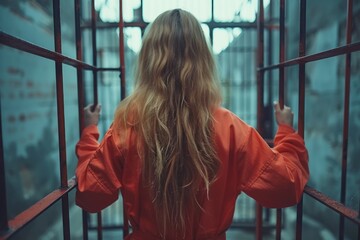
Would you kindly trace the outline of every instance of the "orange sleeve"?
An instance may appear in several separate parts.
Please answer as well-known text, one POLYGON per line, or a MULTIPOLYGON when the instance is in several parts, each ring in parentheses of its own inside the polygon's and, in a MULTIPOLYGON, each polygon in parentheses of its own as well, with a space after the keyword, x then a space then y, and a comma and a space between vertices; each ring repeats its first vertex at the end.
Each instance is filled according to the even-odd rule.
POLYGON ((258 201, 262 206, 272 208, 279 208, 291 206, 299 202, 303 191, 309 177, 308 160, 308 154, 302 137, 296 133, 292 127, 284 125, 280 125, 274 141, 274 148, 270 148, 268 145, 257 132, 256 130, 251 128, 249 133, 246 138, 246 143, 240 154, 240 168, 242 173, 241 182, 241 190, 251 197, 258 201))
POLYGON ((98 212, 111 204, 118 199, 119 191, 121 187, 121 166, 120 161, 121 157, 121 153, 116 145, 113 137, 111 127, 108 131, 99 145, 98 141, 99 133, 96 125, 90 125, 83 130, 81 137, 76 146, 76 152, 78 159, 78 164, 76 170, 77 185, 76 200, 76 204, 88 212, 98 212))

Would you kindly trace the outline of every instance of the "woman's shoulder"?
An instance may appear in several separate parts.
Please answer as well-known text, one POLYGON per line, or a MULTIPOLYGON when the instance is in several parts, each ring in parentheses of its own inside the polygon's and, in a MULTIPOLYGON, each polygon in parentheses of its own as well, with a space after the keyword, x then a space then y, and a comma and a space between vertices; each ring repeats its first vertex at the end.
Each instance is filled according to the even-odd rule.
POLYGON ((248 134, 252 129, 252 127, 244 121, 238 116, 230 110, 223 107, 219 107, 214 110, 213 114, 214 122, 214 126, 217 131, 223 132, 227 132, 227 130, 238 135, 243 136, 248 134))
POLYGON ((242 119, 230 110, 223 107, 218 107, 214 110, 213 115, 215 121, 219 121, 223 123, 227 122, 232 123, 243 124, 247 125, 242 119))

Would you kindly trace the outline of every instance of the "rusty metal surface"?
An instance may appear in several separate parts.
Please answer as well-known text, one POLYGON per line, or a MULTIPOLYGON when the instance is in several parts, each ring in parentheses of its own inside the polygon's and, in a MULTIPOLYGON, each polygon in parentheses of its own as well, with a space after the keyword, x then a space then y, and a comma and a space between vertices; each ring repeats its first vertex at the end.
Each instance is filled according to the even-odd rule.
POLYGON ((263 207, 257 203, 256 206, 256 228, 255 239, 258 240, 262 240, 263 238, 263 207))
MULTIPOLYGON (((59 148, 60 174, 61 188, 68 188, 67 164, 66 147, 65 124, 64 101, 63 72, 62 63, 57 61, 55 62, 56 80, 57 111, 58 129, 59 148)), ((53 16, 54 34, 54 38, 55 52, 62 54, 61 22, 60 17, 60 4, 59 0, 53 0, 53 16)), ((67 193, 62 196, 62 210, 63 232, 63 236, 65 240, 70 240, 70 229, 69 208, 69 204, 68 197, 67 193)))
MULTIPOLYGON (((95 0, 91 0, 91 29, 92 49, 92 54, 93 66, 97 67, 97 36, 96 32, 97 28, 97 14, 95 8, 95 0)), ((98 103, 98 73, 95 68, 93 71, 93 105, 94 103, 92 110, 98 103)), ((102 240, 102 227, 101 216, 101 212, 97 213, 98 224, 97 229, 97 236, 98 240, 102 240)))
MULTIPOLYGON (((97 29, 96 23, 97 19, 95 7, 95 0, 91 0, 91 28, 92 48, 92 54, 93 66, 96 67, 97 67, 97 50, 96 27, 97 29)), ((93 72, 93 97, 94 105, 95 107, 98 103, 98 78, 96 69, 94 69, 93 72)))
POLYGON ((0 240, 4 240, 9 238, 15 233, 24 227, 35 219, 47 209, 61 199, 76 187, 76 183, 74 179, 70 179, 67 184, 69 186, 66 188, 61 188, 54 191, 46 196, 24 211, 18 215, 14 218, 8 221, 9 229, 5 232, 0 235, 0 240))
POLYGON ((59 53, 54 52, 42 47, 33 44, 29 42, 15 37, 5 33, 2 31, 0 31, 0 44, 3 44, 16 49, 36 55, 42 57, 56 61, 75 67, 81 67, 86 70, 93 70, 96 68, 92 66, 83 62, 70 58, 59 53))
POLYGON ((281 240, 282 224, 282 209, 277 209, 276 212, 276 232, 275 239, 277 240, 281 240))
POLYGON ((121 88, 120 91, 121 100, 123 100, 125 98, 126 94, 126 83, 125 60, 125 56, 124 49, 125 51, 124 44, 125 46, 124 40, 124 36, 123 29, 124 31, 123 11, 123 5, 122 0, 119 0, 119 21, 118 25, 119 29, 119 50, 120 70, 121 68, 120 75, 120 84, 121 88))
MULTIPOLYGON (((298 132, 301 137, 304 138, 305 104, 305 63, 301 62, 299 65, 299 95, 298 118, 298 132)), ((300 25, 299 30, 300 28, 299 39, 299 57, 305 56, 306 50, 306 0, 300 0, 300 25)), ((296 240, 302 240, 303 207, 303 201, 302 196, 300 201, 297 205, 296 231, 296 240)))
POLYGON ((281 66, 291 66, 298 65, 302 63, 306 63, 315 61, 328 58, 334 57, 345 54, 360 51, 360 42, 356 42, 356 43, 347 44, 347 45, 335 48, 329 50, 314 54, 308 55, 301 57, 291 59, 284 62, 264 67, 258 70, 260 70, 265 71, 279 68, 281 66))
MULTIPOLYGON (((77 67, 77 82, 78 104, 79 126, 79 138, 81 135, 81 133, 84 127, 84 117, 83 110, 85 103, 84 104, 85 99, 84 88, 83 69, 81 67, 77 67)), ((75 26, 75 30, 76 52, 76 57, 78 61, 83 61, 82 42, 82 32, 80 27, 81 17, 81 0, 75 0, 74 3, 75 26)), ((88 213, 82 209, 82 226, 83 240, 88 240, 88 213)))
MULTIPOLYGON (((258 5, 257 34, 258 32, 257 47, 258 47, 257 52, 257 66, 259 70, 257 72, 257 129, 261 135, 264 133, 264 101, 264 73, 261 69, 264 65, 264 9, 263 0, 259 0, 258 5)), ((256 207, 256 237, 255 235, 256 240, 261 240, 263 236, 262 228, 263 226, 262 212, 262 208, 257 202, 256 207)))
MULTIPOLYGON (((120 71, 120 97, 122 101, 125 98, 126 94, 126 78, 125 57, 125 47, 124 34, 123 30, 124 30, 123 9, 123 1, 119 0, 119 20, 118 24, 119 32, 119 49, 120 71)), ((125 208, 125 204, 123 201, 123 237, 125 238, 129 233, 129 226, 128 219, 125 208)), ((140 18, 142 22, 142 9, 141 10, 141 14, 140 18)), ((142 7, 142 3, 141 6, 142 7)))
MULTIPOLYGON (((280 26, 279 33, 279 61, 280 63, 285 61, 285 0, 280 0, 280 8, 279 15, 280 13, 279 26, 280 26)), ((280 107, 282 110, 284 106, 285 96, 285 92, 284 88, 285 80, 284 82, 285 77, 284 66, 280 66, 279 69, 279 99, 280 107)))
MULTIPOLYGON (((222 22, 210 21, 208 22, 203 22, 201 23, 208 25, 210 29, 211 28, 235 28, 252 29, 256 29, 257 25, 256 23, 246 22, 222 22)), ((146 28, 146 27, 149 23, 150 22, 138 21, 136 22, 124 22, 124 27, 133 27, 146 28)), ((118 22, 110 22, 106 23, 97 23, 97 29, 116 28, 118 27, 118 22)), ((274 24, 265 23, 264 26, 265 29, 278 29, 279 27, 278 25, 274 24)), ((81 28, 86 29, 91 28, 91 22, 87 21, 87 22, 82 23, 81 28)))
POLYGON ((333 210, 346 218, 359 225, 360 227, 360 222, 359 213, 355 210, 347 207, 341 203, 329 197, 315 189, 309 186, 306 186, 304 192, 305 193, 319 202, 333 210))
POLYGON ((263 133, 264 115, 263 117, 264 103, 263 104, 264 96, 264 72, 262 69, 264 65, 264 13, 263 0, 259 0, 258 6, 258 10, 257 29, 258 33, 257 46, 258 44, 257 53, 257 65, 258 69, 257 74, 257 129, 261 135, 263 133))
POLYGON ((97 238, 98 240, 102 240, 103 238, 103 234, 102 236, 103 230, 102 220, 102 216, 101 212, 100 212, 96 214, 97 218, 97 238))

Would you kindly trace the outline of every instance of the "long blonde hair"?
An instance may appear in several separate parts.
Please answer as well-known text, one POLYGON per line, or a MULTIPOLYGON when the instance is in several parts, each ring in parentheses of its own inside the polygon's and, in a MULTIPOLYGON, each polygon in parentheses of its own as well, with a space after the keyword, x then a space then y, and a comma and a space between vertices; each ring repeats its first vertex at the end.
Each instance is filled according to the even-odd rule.
POLYGON ((210 184, 214 181, 220 164, 214 148, 213 137, 213 122, 212 113, 214 109, 220 105, 221 98, 214 59, 199 22, 192 14, 184 10, 177 9, 161 13, 146 30, 143 40, 143 44, 138 57, 136 76, 136 86, 133 93, 120 103, 115 114, 114 128, 135 127, 142 146, 140 154, 143 160, 143 174, 145 182, 151 186, 154 200, 154 206, 164 231, 168 229, 175 229, 179 231, 184 231, 190 209, 199 204, 196 197, 198 191, 202 189, 208 192, 210 184), (129 123, 129 118, 137 120, 129 123))

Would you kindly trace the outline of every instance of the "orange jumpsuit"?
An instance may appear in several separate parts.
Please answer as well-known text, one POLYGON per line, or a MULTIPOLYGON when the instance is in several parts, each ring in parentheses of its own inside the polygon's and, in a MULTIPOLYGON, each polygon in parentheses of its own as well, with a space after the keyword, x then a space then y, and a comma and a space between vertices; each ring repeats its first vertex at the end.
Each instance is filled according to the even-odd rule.
MULTIPOLYGON (((308 155, 303 140, 290 126, 280 125, 274 140, 274 149, 270 147, 255 130, 229 111, 223 108, 219 108, 214 112, 215 146, 221 163, 216 182, 211 185, 209 195, 202 198, 201 203, 204 211, 199 211, 196 219, 186 225, 187 229, 185 239, 226 239, 225 232, 229 227, 232 221, 236 199, 242 191, 256 200, 265 207, 276 208, 286 207, 296 204, 299 200, 309 176, 308 163, 308 155)), ((76 174, 78 185, 76 196, 76 204, 89 212, 97 212, 108 206, 118 199, 120 190, 122 195, 126 212, 134 232, 125 239, 153 240, 160 238, 156 223, 154 210, 148 189, 142 183, 141 162, 137 153, 137 139, 136 132, 131 128, 124 129, 123 134, 127 137, 120 141, 110 126, 100 145, 97 140, 99 135, 96 125, 91 125, 84 129, 81 138, 76 147, 76 152, 79 159, 76 174)), ((182 237, 172 236, 170 232, 166 239, 182 239, 182 237)))

